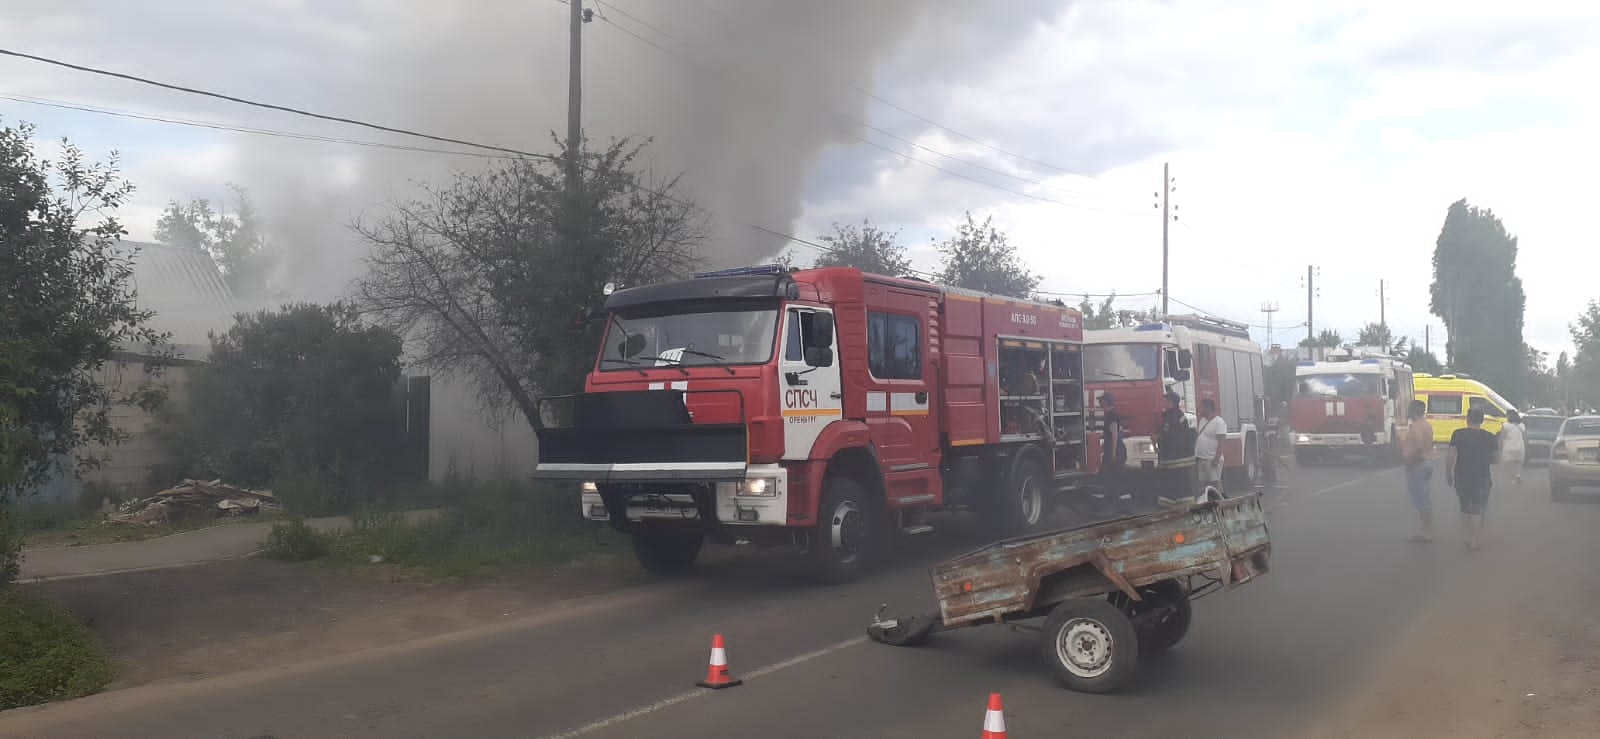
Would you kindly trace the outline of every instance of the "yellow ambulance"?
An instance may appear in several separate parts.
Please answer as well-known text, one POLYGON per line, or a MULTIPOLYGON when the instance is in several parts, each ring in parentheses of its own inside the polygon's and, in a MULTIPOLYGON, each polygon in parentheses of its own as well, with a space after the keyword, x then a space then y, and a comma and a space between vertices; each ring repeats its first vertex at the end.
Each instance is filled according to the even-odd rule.
POLYGON ((1482 409, 1485 417, 1483 428, 1493 434, 1498 434, 1506 419, 1507 411, 1515 408, 1512 404, 1482 382, 1457 374, 1446 374, 1435 376, 1425 373, 1416 373, 1414 377, 1415 397, 1427 404, 1426 417, 1434 429, 1435 444, 1447 444, 1455 430, 1465 427, 1468 412, 1473 409, 1482 409))

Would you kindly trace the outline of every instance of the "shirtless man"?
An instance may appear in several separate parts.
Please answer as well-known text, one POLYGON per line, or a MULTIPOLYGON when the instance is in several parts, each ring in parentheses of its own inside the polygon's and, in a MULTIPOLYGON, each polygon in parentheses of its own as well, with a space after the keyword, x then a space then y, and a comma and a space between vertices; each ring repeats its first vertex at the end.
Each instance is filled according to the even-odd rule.
POLYGON ((1413 541, 1429 542, 1433 540, 1431 497, 1431 486, 1434 433, 1433 427, 1425 418, 1426 406, 1423 401, 1413 399, 1408 410, 1410 424, 1401 441, 1401 446, 1407 490, 1411 501, 1419 516, 1420 530, 1412 537, 1413 541))

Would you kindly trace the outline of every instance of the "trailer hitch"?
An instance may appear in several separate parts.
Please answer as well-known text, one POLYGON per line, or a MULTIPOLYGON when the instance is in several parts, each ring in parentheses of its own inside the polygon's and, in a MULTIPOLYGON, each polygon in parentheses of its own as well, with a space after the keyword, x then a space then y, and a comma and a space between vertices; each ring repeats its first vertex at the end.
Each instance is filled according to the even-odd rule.
POLYGON ((883 618, 889 604, 883 603, 879 608, 867 630, 868 636, 875 641, 895 646, 918 646, 924 644, 941 623, 941 618, 938 613, 930 613, 901 618, 883 618))

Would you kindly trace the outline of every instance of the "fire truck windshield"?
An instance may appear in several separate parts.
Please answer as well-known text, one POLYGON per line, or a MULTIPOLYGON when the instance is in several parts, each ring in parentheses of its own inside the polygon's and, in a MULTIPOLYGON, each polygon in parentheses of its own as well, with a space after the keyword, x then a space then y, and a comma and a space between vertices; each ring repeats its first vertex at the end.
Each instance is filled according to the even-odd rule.
POLYGON ((1340 397, 1375 397, 1380 395, 1380 378, 1375 374, 1332 373, 1302 375, 1297 378, 1299 386, 1299 394, 1306 395, 1340 397))
POLYGON ((778 314, 776 307, 753 308, 745 304, 736 307, 699 307, 675 313, 646 312, 612 313, 600 357, 600 369, 604 371, 628 370, 652 366, 687 366, 761 364, 771 360, 778 314))
POLYGON ((1160 375, 1160 349, 1156 344, 1132 343, 1128 344, 1090 344, 1085 347, 1084 360, 1086 379, 1091 382, 1106 382, 1148 380, 1157 379, 1160 375))

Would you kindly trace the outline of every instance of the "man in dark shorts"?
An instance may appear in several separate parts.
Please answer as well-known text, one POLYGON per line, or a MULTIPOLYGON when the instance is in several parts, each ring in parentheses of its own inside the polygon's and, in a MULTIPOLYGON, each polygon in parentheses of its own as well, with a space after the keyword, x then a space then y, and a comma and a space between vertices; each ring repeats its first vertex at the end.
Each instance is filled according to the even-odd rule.
POLYGON ((1491 467, 1498 453, 1498 440, 1496 436, 1483 429, 1484 414, 1481 409, 1470 409, 1467 418, 1467 426, 1452 433, 1446 464, 1447 483, 1456 490, 1460 504, 1463 530, 1468 550, 1475 550, 1479 548, 1485 510, 1492 483, 1491 467))

